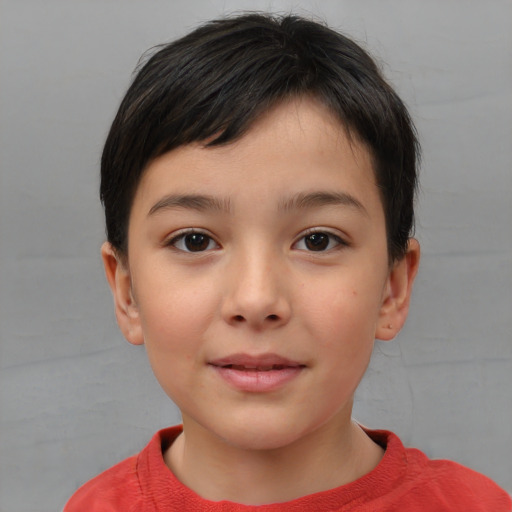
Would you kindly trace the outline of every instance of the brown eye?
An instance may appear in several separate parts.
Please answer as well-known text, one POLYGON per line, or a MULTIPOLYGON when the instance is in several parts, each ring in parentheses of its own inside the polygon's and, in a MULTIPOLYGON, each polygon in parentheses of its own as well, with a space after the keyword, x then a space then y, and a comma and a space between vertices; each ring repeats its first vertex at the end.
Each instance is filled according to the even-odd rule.
POLYGON ((349 246, 349 245, 344 239, 337 235, 328 231, 319 230, 317 231, 311 231, 300 238, 293 244, 293 248, 299 250, 309 252, 327 252, 349 246))
POLYGON ((209 236, 205 233, 193 231, 179 235, 170 241, 169 245, 183 252, 202 252, 218 248, 218 244, 209 236))
POLYGON ((304 242, 307 249, 311 251, 323 251, 327 249, 330 243, 330 239, 329 235, 325 233, 317 232, 318 233, 313 233, 304 237, 304 242))
POLYGON ((184 236, 184 242, 185 246, 189 251, 194 252, 203 251, 207 249, 209 245, 211 239, 207 236, 203 234, 199 233, 195 233, 184 236))

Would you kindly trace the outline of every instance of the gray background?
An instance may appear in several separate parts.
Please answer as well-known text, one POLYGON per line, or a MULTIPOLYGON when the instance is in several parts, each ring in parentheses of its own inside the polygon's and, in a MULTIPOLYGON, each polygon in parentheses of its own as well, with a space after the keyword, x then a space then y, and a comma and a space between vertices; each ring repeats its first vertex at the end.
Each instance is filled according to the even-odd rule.
POLYGON ((159 388, 150 371, 143 348, 128 346, 118 333, 99 258, 99 248, 103 238, 102 212, 97 197, 99 156, 106 131, 142 50, 183 34, 203 20, 241 9, 267 9, 314 13, 366 44, 382 63, 386 74, 408 102, 421 134, 424 152, 417 232, 424 252, 409 322, 395 342, 378 344, 369 370, 358 392, 355 417, 367 425, 394 429, 406 443, 419 447, 433 457, 451 458, 485 473, 512 492, 512 201, 512 1, 422 0, 223 1, 5 0, 0 5, 0 209, 0 512, 57 511, 79 484, 141 448, 156 429, 179 421, 178 411, 159 388))

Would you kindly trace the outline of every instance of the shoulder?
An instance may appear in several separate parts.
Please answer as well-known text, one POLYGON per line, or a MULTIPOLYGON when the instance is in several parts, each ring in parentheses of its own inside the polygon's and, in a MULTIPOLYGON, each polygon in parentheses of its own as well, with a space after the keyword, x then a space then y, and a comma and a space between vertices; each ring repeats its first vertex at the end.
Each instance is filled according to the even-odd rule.
POLYGON ((181 431, 181 426, 161 430, 156 433, 148 444, 139 454, 126 459, 100 474, 80 487, 65 505, 63 512, 128 512, 132 511, 147 512, 153 511, 151 493, 155 481, 159 481, 168 471, 163 461, 162 450, 171 443, 181 431))
POLYGON ((132 456, 107 470, 86 483, 76 491, 66 505, 63 512, 77 512, 86 510, 90 512, 107 512, 123 510, 130 510, 129 506, 133 506, 138 500, 140 496, 137 474, 137 456, 132 456))
MULTIPOLYGON (((432 501, 445 505, 446 510, 465 510, 477 512, 512 512, 512 503, 508 494, 489 478, 477 472, 452 461, 442 460, 430 460, 425 457, 426 462, 424 475, 422 479, 423 485, 430 495, 432 501)), ((413 492, 421 494, 421 486, 416 486, 413 492)))
MULTIPOLYGON (((398 437, 391 433, 379 431, 376 436, 380 440, 386 438, 386 450, 393 453, 386 454, 397 463, 394 470, 394 489, 387 495, 389 500, 401 505, 395 510, 406 510, 410 512, 423 511, 456 511, 461 510, 475 512, 512 512, 512 503, 508 494, 490 479, 479 473, 452 461, 429 459, 422 451, 412 448, 404 448, 398 437), (402 471, 397 471, 400 466, 402 471)), ((370 430, 369 435, 373 437, 370 430)))

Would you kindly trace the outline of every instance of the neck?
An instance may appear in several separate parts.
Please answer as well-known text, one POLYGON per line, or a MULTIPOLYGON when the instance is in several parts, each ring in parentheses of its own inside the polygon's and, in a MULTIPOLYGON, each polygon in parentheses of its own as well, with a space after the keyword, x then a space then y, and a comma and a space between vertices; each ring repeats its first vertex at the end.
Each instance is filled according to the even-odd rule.
POLYGON ((331 489, 352 482, 375 468, 382 456, 383 450, 364 433, 359 426, 349 419, 344 425, 339 422, 329 422, 312 433, 284 447, 268 450, 250 450, 231 445, 194 423, 184 421, 184 432, 176 440, 164 456, 166 463, 181 482, 202 497, 212 501, 226 500, 247 505, 259 505, 289 501, 307 495, 331 489))

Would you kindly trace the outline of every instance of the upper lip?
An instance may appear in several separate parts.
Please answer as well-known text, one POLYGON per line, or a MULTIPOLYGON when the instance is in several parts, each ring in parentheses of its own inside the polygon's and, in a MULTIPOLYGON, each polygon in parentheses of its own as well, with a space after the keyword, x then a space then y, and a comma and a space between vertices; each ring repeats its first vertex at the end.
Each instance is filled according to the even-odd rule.
POLYGON ((260 355, 251 355, 242 353, 238 353, 210 361, 208 364, 219 367, 228 367, 232 366, 256 369, 266 369, 274 367, 298 367, 296 368, 305 366, 305 365, 276 354, 269 353, 260 355))

